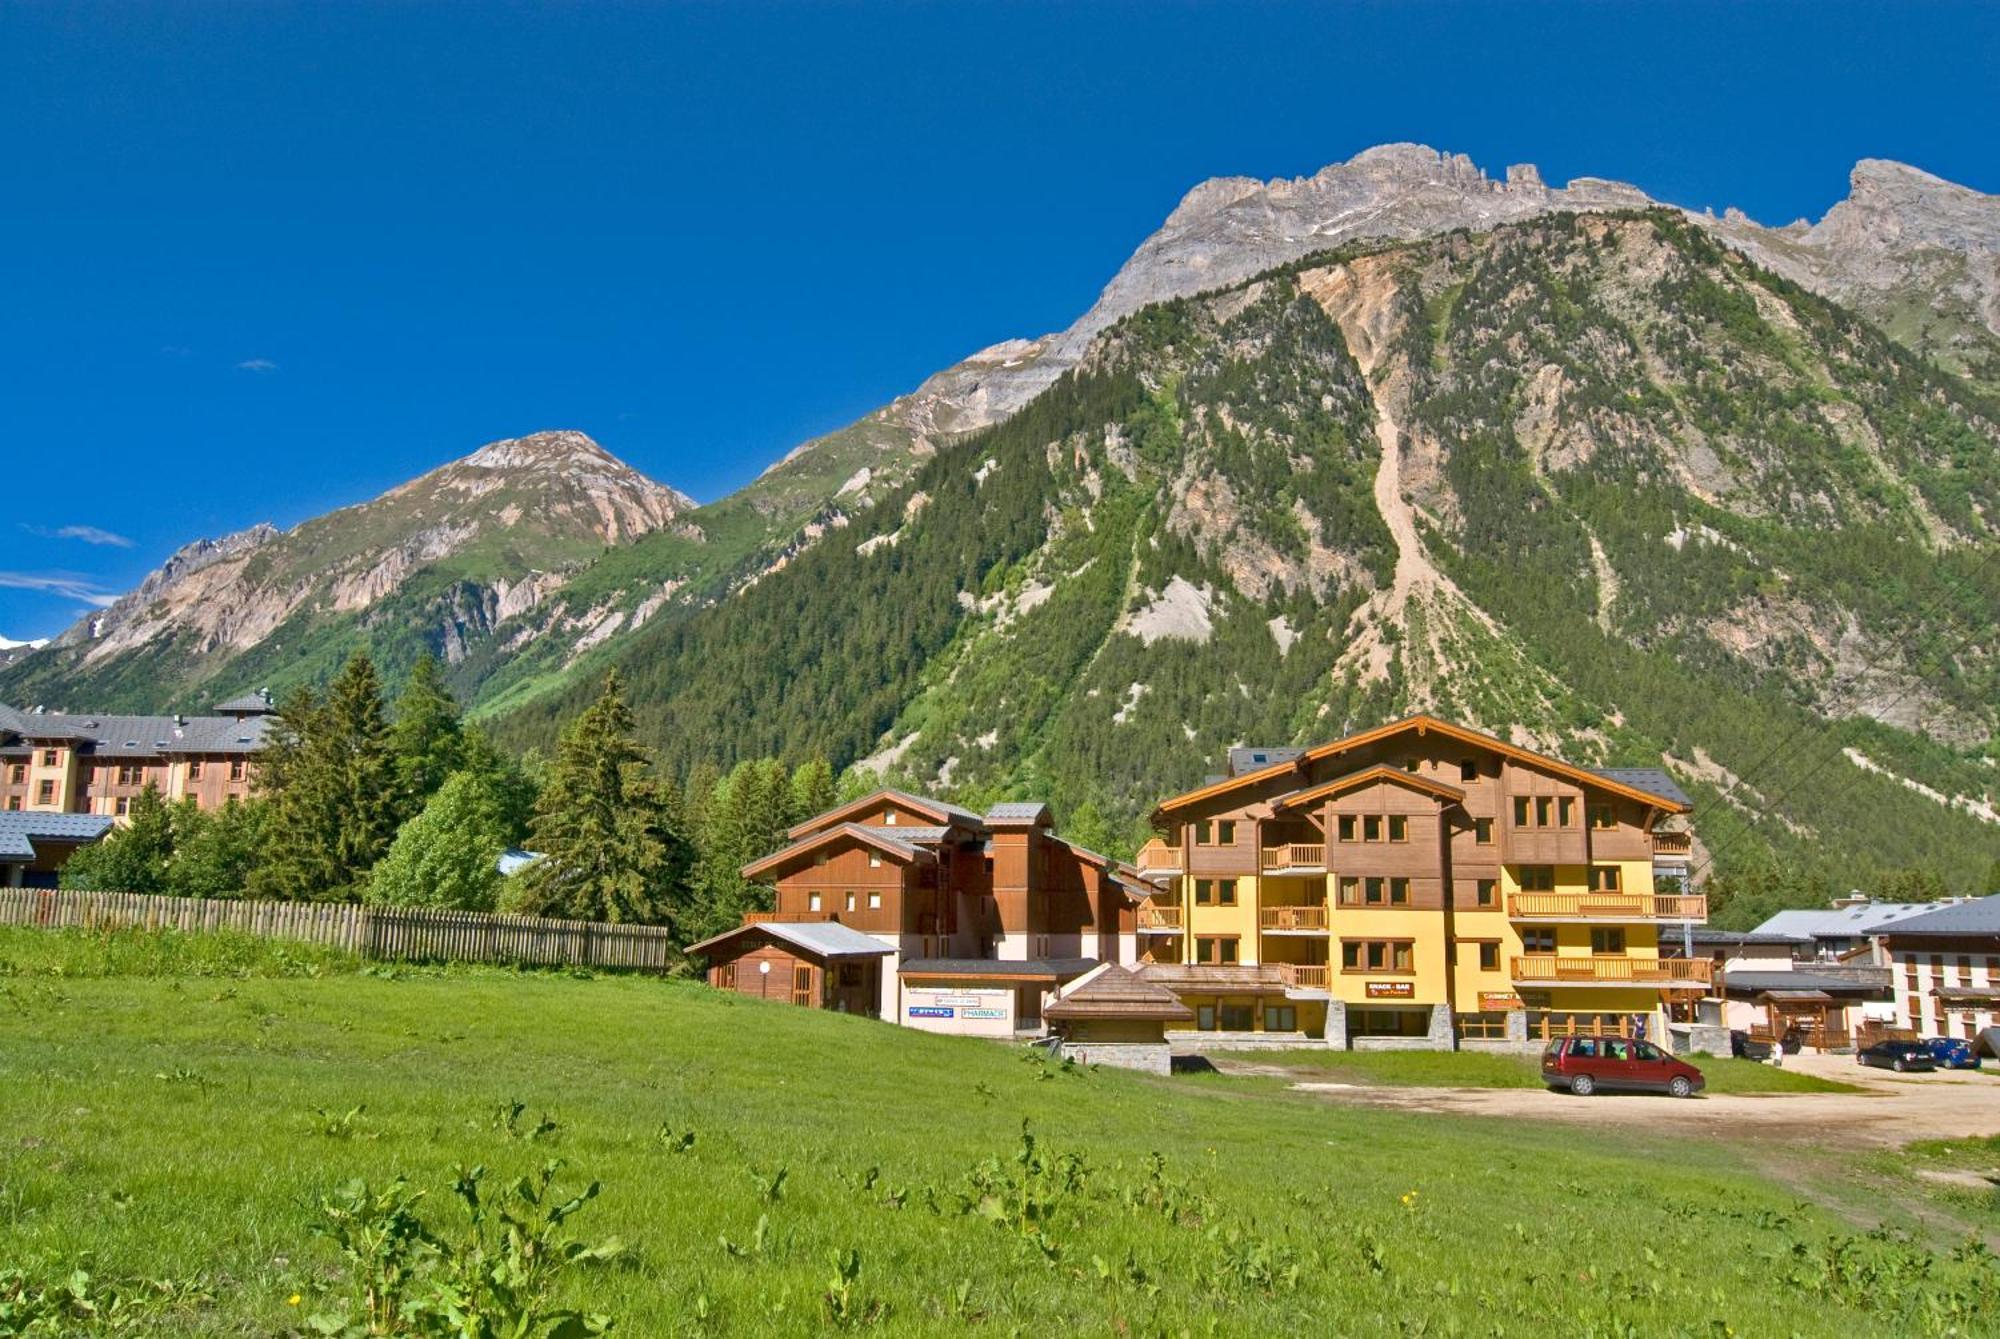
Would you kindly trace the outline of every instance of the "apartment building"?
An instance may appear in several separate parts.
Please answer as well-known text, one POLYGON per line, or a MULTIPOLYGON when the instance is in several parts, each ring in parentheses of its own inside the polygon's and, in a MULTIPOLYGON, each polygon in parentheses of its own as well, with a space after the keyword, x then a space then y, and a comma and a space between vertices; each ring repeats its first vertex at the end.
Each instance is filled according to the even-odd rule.
POLYGON ((1958 1037, 1985 1043, 1984 1049, 2000 1054, 1993 1044, 2000 1038, 2000 948, 2000 894, 1936 905, 1915 915, 1876 927, 1881 957, 1887 960, 1895 1003, 1896 1025, 1924 1037, 1958 1037))
POLYGON ((0 704, 0 811, 93 814, 121 820, 142 790, 152 784, 169 802, 192 796, 202 808, 213 808, 250 793, 254 760, 275 707, 267 693, 252 693, 222 703, 208 716, 145 716, 22 710, 0 704))
POLYGON ((1054 833, 1049 808, 1038 803, 1001 803, 982 813, 898 790, 883 790, 813 817, 789 830, 786 847, 743 868, 745 878, 771 886, 774 910, 749 916, 743 925, 689 948, 708 957, 711 985, 817 1007, 872 1012, 887 1020, 927 1030, 995 1036, 1042 1030, 1042 1006, 1057 988, 1105 962, 1131 962, 1137 957, 1136 907, 1150 891, 1132 867, 1086 849, 1054 833), (773 973, 791 984, 782 992, 770 988, 773 973), (839 932, 812 932, 815 923, 835 924, 839 932))
POLYGON ((1152 817, 1160 836, 1141 851, 1136 865, 1153 890, 1136 910, 1142 975, 1174 990, 1195 1013, 1197 1031, 1318 1037, 1337 1047, 1449 1047, 1459 1043, 1521 1045, 1553 1033, 1581 1030, 1664 1036, 1670 1001, 1707 992, 1713 963, 1706 956, 1663 956, 1661 933, 1706 918, 1705 898, 1686 893, 1689 798, 1659 769, 1588 769, 1422 714, 1312 748, 1233 749, 1226 776, 1160 804, 1152 817))

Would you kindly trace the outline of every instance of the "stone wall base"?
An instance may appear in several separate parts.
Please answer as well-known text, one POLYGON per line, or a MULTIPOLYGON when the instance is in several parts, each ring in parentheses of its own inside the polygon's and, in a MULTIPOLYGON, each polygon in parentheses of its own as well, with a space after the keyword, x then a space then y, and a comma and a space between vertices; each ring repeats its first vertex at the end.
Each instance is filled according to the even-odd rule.
POLYGON ((1176 1053, 1199 1054, 1218 1051, 1243 1051, 1293 1049, 1315 1045, 1317 1041, 1303 1032, 1253 1033, 1176 1031, 1168 1033, 1166 1039, 1176 1053))
POLYGON ((1163 1075, 1171 1074, 1172 1049, 1164 1043, 1118 1043, 1064 1042, 1060 1049, 1061 1055, 1080 1064, 1105 1065, 1163 1075))

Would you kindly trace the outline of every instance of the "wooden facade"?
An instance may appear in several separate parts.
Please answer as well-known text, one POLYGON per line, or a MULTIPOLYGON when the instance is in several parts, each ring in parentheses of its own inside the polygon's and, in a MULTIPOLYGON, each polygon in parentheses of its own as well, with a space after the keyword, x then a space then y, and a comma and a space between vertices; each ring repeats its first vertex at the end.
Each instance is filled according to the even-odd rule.
POLYGON ((130 716, 22 711, 0 705, 0 811, 96 814, 123 821, 132 803, 150 785, 169 803, 189 798, 208 810, 251 795, 257 758, 271 708, 269 700, 255 695, 224 704, 211 716, 130 716))

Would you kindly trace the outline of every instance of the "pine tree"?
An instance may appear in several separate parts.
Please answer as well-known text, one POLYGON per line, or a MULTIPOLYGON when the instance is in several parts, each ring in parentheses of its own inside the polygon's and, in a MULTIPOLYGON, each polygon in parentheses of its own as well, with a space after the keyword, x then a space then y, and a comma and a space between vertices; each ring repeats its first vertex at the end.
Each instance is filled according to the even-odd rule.
POLYGON ((523 764, 499 752, 484 732, 475 725, 463 729, 461 770, 479 776, 489 788, 496 802, 508 846, 518 846, 526 840, 534 810, 538 788, 523 764))
POLYGON ((356 652, 335 678, 323 700, 303 690, 282 706, 259 767, 259 785, 271 804, 263 857, 253 875, 253 893, 302 901, 353 897, 395 834, 398 795, 395 761, 389 746, 389 727, 376 672, 366 653, 356 652))
POLYGON ((426 650, 414 663, 403 691, 396 701, 395 721, 390 738, 395 760, 400 813, 404 818, 417 813, 452 773, 465 765, 465 740, 457 701, 446 686, 437 660, 426 650))
POLYGON ((824 756, 815 755, 797 768, 791 777, 791 822, 797 822, 834 807, 836 800, 835 780, 832 768, 824 756))
POLYGON ((696 937, 716 933, 739 923, 744 912, 758 907, 759 893, 740 873, 741 867, 785 844, 787 828, 800 816, 796 806, 797 776, 788 776, 778 759, 766 758, 739 763, 711 792, 702 829, 695 878, 695 903, 692 930, 696 937))
POLYGON ((129 807, 127 824, 112 831, 96 844, 80 848, 65 864, 59 877, 63 888, 153 894, 167 891, 167 869, 174 855, 172 815, 156 786, 148 782, 129 807))
POLYGON ((692 850, 682 830, 677 796, 653 777, 649 758, 633 737, 633 721, 616 672, 607 676, 600 697, 564 731, 535 808, 529 844, 542 858, 518 875, 508 889, 509 909, 590 920, 624 923, 676 924, 684 903, 692 850))
POLYGON ((402 826, 388 852, 371 872, 363 900, 380 905, 437 907, 482 911, 492 910, 502 879, 496 863, 511 841, 505 809, 506 800, 491 774, 466 770, 452 774, 419 813, 402 826))

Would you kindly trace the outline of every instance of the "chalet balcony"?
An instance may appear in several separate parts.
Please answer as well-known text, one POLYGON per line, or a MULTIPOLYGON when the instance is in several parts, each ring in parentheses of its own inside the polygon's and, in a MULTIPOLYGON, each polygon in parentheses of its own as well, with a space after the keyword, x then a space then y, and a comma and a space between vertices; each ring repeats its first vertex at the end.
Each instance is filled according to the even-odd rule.
POLYGON ((1517 985, 1610 986, 1640 985, 1679 989, 1705 989, 1711 980, 1712 960, 1705 958, 1659 959, 1601 955, 1583 956, 1563 956, 1540 954, 1511 957, 1511 978, 1517 985))
POLYGON ((1326 964, 1304 964, 1278 963, 1272 965, 1276 968, 1284 985, 1289 989, 1330 990, 1330 967, 1326 964))
POLYGON ((1326 870, 1325 844, 1291 843, 1262 849, 1260 867, 1265 874, 1324 874, 1326 870))
POLYGON ((1508 915, 1514 920, 1556 922, 1623 922, 1663 920, 1705 922, 1708 914, 1705 895, 1534 892, 1514 894, 1508 898, 1508 915))
POLYGON ((1656 831, 1651 834, 1653 839, 1653 852, 1656 857, 1689 856, 1692 850, 1692 833, 1685 831, 1656 831))
POLYGON ((1302 905, 1298 906, 1265 906, 1260 909, 1260 929, 1266 933, 1315 935, 1324 936, 1329 932, 1327 907, 1321 905, 1302 905))
POLYGON ((1184 930, 1182 908, 1175 906, 1156 906, 1142 905, 1138 908, 1137 927, 1138 934, 1167 935, 1179 935, 1184 930))
POLYGON ((1168 844, 1158 837, 1146 842, 1137 853, 1134 863, 1142 877, 1178 875, 1185 871, 1182 854, 1179 848, 1168 844))

